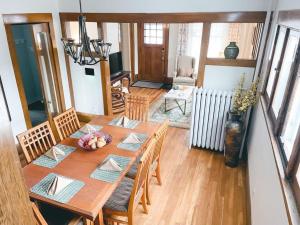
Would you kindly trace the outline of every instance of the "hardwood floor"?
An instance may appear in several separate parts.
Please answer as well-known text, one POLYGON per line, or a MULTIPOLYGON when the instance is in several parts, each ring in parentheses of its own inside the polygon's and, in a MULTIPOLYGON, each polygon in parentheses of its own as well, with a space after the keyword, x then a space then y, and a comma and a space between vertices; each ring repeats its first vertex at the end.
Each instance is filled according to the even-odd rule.
POLYGON ((164 149, 162 153, 162 186, 158 185, 156 180, 152 178, 150 189, 152 200, 152 204, 149 208, 149 214, 147 215, 142 212, 142 207, 138 206, 135 215, 135 224, 138 225, 247 225, 246 196, 246 172, 245 165, 232 169, 224 166, 223 155, 212 151, 196 149, 188 150, 187 144, 188 140, 188 130, 170 127, 164 145, 164 149))

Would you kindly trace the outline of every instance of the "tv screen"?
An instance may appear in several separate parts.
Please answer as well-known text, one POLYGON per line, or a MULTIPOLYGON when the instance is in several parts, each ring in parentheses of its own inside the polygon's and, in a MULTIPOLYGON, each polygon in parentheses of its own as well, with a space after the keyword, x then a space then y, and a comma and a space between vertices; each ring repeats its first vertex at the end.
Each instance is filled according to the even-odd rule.
POLYGON ((109 59, 110 71, 111 74, 115 74, 123 71, 122 57, 122 53, 120 52, 115 52, 117 53, 113 53, 109 55, 109 59))

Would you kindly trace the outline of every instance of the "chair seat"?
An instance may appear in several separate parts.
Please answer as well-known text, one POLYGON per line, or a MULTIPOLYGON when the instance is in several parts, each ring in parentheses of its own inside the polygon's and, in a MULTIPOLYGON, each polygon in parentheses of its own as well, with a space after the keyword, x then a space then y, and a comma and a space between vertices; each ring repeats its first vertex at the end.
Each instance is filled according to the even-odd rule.
MULTIPOLYGON (((48 225, 67 225, 76 217, 78 217, 76 215, 68 211, 61 209, 59 209, 50 205, 39 203, 39 208, 42 215, 46 221, 48 225)), ((75 225, 82 225, 84 224, 82 220, 81 220, 75 225)))
POLYGON ((134 180, 130 178, 126 177, 124 177, 124 178, 119 185, 105 204, 103 209, 107 209, 115 211, 126 212, 128 211, 128 207, 131 194, 134 184, 134 180))
MULTIPOLYGON (((135 179, 137 172, 138 164, 141 157, 140 155, 135 162, 133 164, 130 169, 127 173, 126 176, 132 179, 135 179)), ((154 161, 152 165, 150 167, 150 171, 154 171, 157 167, 157 163, 158 165, 157 161, 154 161)))

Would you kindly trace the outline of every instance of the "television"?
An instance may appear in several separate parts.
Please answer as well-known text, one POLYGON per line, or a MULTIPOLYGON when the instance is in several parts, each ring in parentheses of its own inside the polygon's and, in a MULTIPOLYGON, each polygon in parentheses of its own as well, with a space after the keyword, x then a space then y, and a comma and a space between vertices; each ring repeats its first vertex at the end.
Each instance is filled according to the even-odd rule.
POLYGON ((115 52, 117 53, 113 53, 109 55, 109 59, 110 71, 111 75, 119 74, 119 73, 123 71, 122 54, 121 52, 115 52))

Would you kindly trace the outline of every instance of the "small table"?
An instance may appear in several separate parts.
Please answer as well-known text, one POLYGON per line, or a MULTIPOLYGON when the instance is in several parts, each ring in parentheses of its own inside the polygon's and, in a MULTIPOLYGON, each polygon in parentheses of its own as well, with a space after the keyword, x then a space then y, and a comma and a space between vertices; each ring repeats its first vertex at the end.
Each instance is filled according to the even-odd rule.
POLYGON ((172 89, 164 96, 165 100, 165 112, 169 111, 172 109, 167 109, 167 100, 174 100, 181 111, 182 111, 183 115, 187 114, 186 113, 186 110, 187 100, 189 100, 193 92, 194 88, 195 87, 190 86, 179 85, 175 86, 179 89, 172 89), (180 100, 184 101, 184 108, 183 110, 178 101, 180 101, 180 100))

